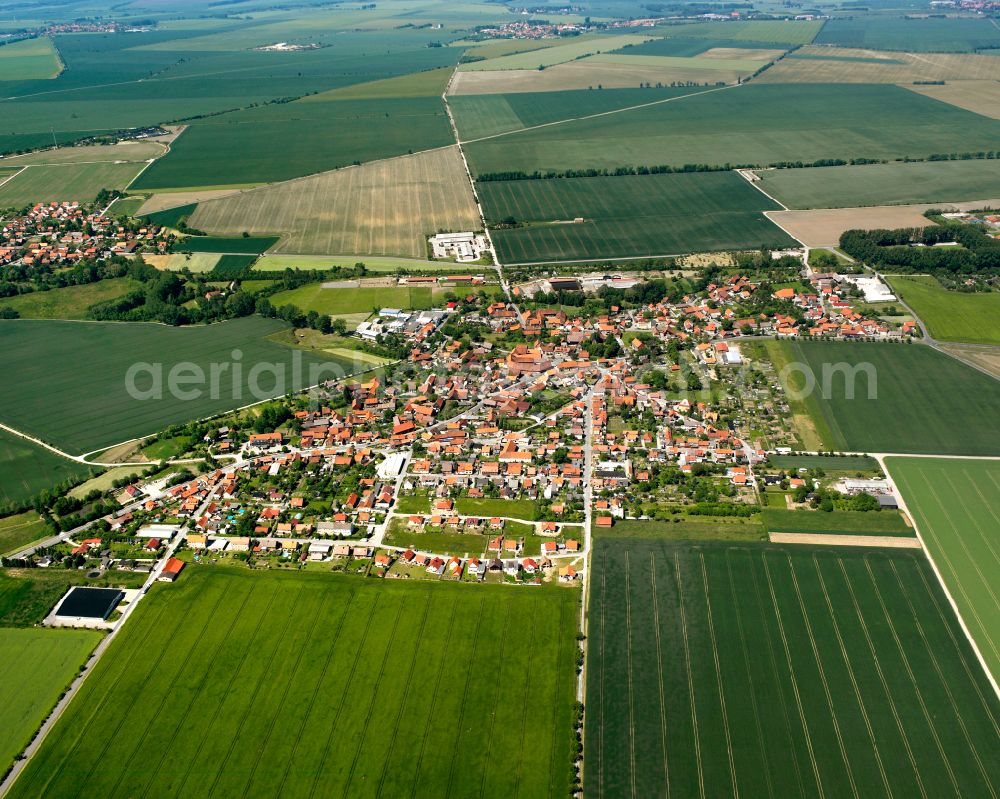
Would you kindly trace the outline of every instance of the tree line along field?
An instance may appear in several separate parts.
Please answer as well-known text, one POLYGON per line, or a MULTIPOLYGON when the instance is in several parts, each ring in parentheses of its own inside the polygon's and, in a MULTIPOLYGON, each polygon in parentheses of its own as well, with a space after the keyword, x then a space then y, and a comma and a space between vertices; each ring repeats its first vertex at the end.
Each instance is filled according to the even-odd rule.
POLYGON ((888 279, 895 294, 906 303, 927 327, 931 336, 938 340, 980 344, 1000 344, 1000 333, 996 321, 1000 316, 1000 293, 995 291, 989 292, 965 293, 945 289, 935 278, 928 276, 894 276, 888 279))
POLYGON ((961 141, 961 151, 991 150, 1000 135, 1000 122, 935 101, 899 87, 884 85, 771 85, 752 83, 698 94, 679 100, 511 134, 468 144, 464 148, 474 174, 520 170, 525 172, 644 165, 727 164, 764 166, 780 162, 808 162, 825 159, 926 157, 949 147, 948 142, 961 141))
POLYGON ((846 47, 925 52, 969 52, 1000 47, 1000 30, 987 18, 952 18, 940 17, 916 18, 863 16, 828 20, 815 39, 816 44, 846 47))
MULTIPOLYGON (((155 433, 172 424, 201 418, 319 383, 309 379, 312 365, 324 365, 348 375, 356 371, 352 363, 329 355, 323 360, 264 339, 285 327, 285 323, 254 316, 211 325, 183 328, 143 323, 103 323, 21 320, 0 322, 0 361, 6 373, 19 375, 18 381, 5 381, 0 390, 0 421, 69 452, 80 453, 104 448, 126 440, 155 433), (132 398, 125 383, 131 366, 147 362, 162 374, 162 396, 150 399, 132 398), (182 393, 170 392, 168 376, 173 366, 185 362, 205 370, 200 397, 183 400, 192 385, 181 383, 182 393), (211 364, 233 364, 233 350, 239 350, 242 370, 234 384, 233 370, 219 372, 217 396, 212 397, 209 382, 211 364), (250 373, 259 363, 284 371, 285 385, 278 387, 271 369, 258 368, 256 375, 261 396, 251 390, 250 373), (299 375, 293 366, 300 362, 299 375)), ((154 381, 149 371, 141 370, 134 383, 139 391, 154 392, 154 381)), ((335 377, 328 369, 321 374, 323 381, 335 377)))
POLYGON ((65 458, 4 430, 0 430, 0 508, 7 503, 19 504, 56 485, 68 481, 77 481, 94 472, 92 468, 65 458))
POLYGON ((82 203, 92 203, 103 188, 124 190, 144 167, 145 163, 121 163, 100 162, 90 163, 27 166, 0 186, 0 208, 18 208, 39 202, 76 201, 82 203))
POLYGON ((427 237, 441 230, 460 231, 476 230, 482 225, 457 145, 281 183, 198 204, 188 223, 194 228, 234 236, 246 231, 256 235, 282 234, 274 252, 299 254, 394 255, 418 259, 427 257, 427 237))
POLYGON ((4 679, 0 685, 0 726, 5 732, 0 738, 0 773, 4 773, 27 744, 102 637, 101 632, 91 630, 24 628, 0 628, 0 650, 5 658, 4 679))
POLYGON ((990 198, 1000 193, 1000 160, 968 160, 877 164, 794 169, 759 170, 760 187, 790 209, 832 208, 942 202, 958 202, 990 198))
POLYGON ((792 411, 808 413, 825 449, 853 452, 950 454, 955 455, 1000 455, 1000 428, 988 423, 1000 405, 1000 384, 992 378, 926 345, 796 340, 776 341, 785 362, 802 365, 791 370, 783 384, 799 392, 808 384, 801 367, 814 378, 816 389, 803 399, 791 401, 792 411), (854 374, 857 369, 853 398, 848 397, 848 374, 854 374), (869 371, 874 373, 874 398, 869 399, 869 371), (828 370, 827 391, 823 391, 824 368, 828 370))
POLYGON ((993 755, 999 744, 1000 703, 966 640, 922 552, 739 544, 674 545, 648 541, 596 542, 589 614, 584 787, 588 796, 812 797, 817 796, 988 796, 1000 781, 1000 764, 993 755))
POLYGON ((779 207, 733 172, 708 173, 574 178, 478 182, 476 188, 489 226, 495 226, 511 217, 524 227, 496 229, 491 235, 502 263, 569 261, 590 258, 663 255, 721 249, 756 249, 766 245, 777 247, 795 245, 795 241, 761 213, 779 207))
POLYGON ((551 587, 530 591, 421 582, 379 581, 330 574, 241 572, 234 569, 190 566, 175 586, 153 588, 13 787, 11 797, 75 794, 186 796, 232 795, 473 796, 485 795, 558 796, 568 793, 572 762, 578 592, 551 587))
POLYGON ((993 461, 943 459, 888 458, 886 465, 918 528, 922 538, 984 659, 996 679, 1000 679, 1000 608, 996 588, 1000 565, 1000 515, 996 499, 1000 492, 1000 463, 993 461))

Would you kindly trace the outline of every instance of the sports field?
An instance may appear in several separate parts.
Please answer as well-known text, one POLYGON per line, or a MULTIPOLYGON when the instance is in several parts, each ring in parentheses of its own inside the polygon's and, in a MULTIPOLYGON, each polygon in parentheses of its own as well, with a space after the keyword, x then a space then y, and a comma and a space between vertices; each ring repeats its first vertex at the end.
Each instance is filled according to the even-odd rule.
POLYGON ((1000 160, 971 160, 967 161, 916 162, 796 169, 761 170, 759 185, 771 196, 793 209, 833 208, 940 202, 958 202, 990 197, 1000 192, 1000 160))
POLYGON ((102 637, 102 633, 88 630, 72 630, 0 628, 0 650, 3 654, 4 666, 4 678, 0 685, 0 728, 5 732, 0 738, 0 773, 4 773, 12 764, 14 757, 22 751, 85 661, 102 637))
POLYGON ((801 48, 775 64, 759 77, 760 82, 773 83, 804 82, 827 83, 888 83, 909 84, 920 81, 944 81, 949 83, 970 80, 988 80, 1000 77, 1000 60, 996 56, 964 53, 894 53, 860 49, 813 46, 801 48))
POLYGON ((885 463, 910 512, 928 550, 992 674, 1000 682, 1000 600, 997 587, 1000 576, 1000 504, 996 501, 1000 493, 1000 462, 950 459, 889 458, 885 463))
POLYGON ((931 337, 945 341, 981 344, 1000 344, 1000 329, 997 324, 1000 314, 1000 292, 978 293, 964 293, 944 289, 935 278, 928 276, 899 277, 889 278, 891 286, 898 297, 909 305, 928 328, 931 337))
POLYGON ((1000 705, 921 552, 739 544, 673 545, 655 542, 598 542, 593 561, 588 635, 585 788, 589 797, 701 796, 705 797, 990 796, 1000 782, 1000 763, 994 755, 1000 745, 1000 705))
MULTIPOLYGON (((775 342, 788 362, 801 364, 814 379, 816 388, 800 401, 791 403, 793 412, 800 406, 808 413, 825 448, 853 452, 930 453, 960 455, 1000 455, 1000 427, 984 422, 995 417, 1000 403, 999 382, 925 345, 795 340, 775 342), (848 397, 848 384, 854 384, 854 398, 848 397), (852 369, 856 372, 857 380, 846 380, 852 369), (867 373, 874 372, 875 380, 870 384, 867 373), (870 399, 870 387, 874 389, 875 399, 870 399)), ((800 390, 809 383, 799 366, 788 371, 785 385, 800 390)))
POLYGON ((326 573, 253 573, 223 568, 189 567, 175 586, 155 586, 13 788, 11 797, 66 794, 187 796, 231 795, 280 796, 566 796, 568 791, 573 749, 574 674, 578 591, 552 587, 530 590, 439 583, 369 580, 326 573))
MULTIPOLYGON (((0 508, 9 502, 18 504, 30 499, 44 490, 49 490, 62 483, 85 478, 92 470, 88 467, 60 456, 10 433, 0 429, 0 508)), ((0 418, 0 420, 10 424, 8 420, 0 418)))
POLYGON ((18 208, 38 202, 65 201, 92 203, 101 189, 124 189, 146 164, 129 162, 125 163, 97 162, 93 163, 28 166, 0 187, 0 207, 11 207, 18 208))
POLYGON ((867 16, 828 20, 816 38, 817 44, 915 52, 970 52, 980 49, 1000 47, 1000 30, 986 18, 948 18, 944 17, 914 18, 867 16))
POLYGON ((757 249, 765 245, 778 247, 793 245, 795 241, 765 218, 761 212, 779 207, 733 172, 481 182, 476 186, 488 224, 495 225, 511 217, 524 227, 497 230, 492 235, 502 263, 563 261, 605 257, 647 256, 729 249, 757 249))
POLYGON ((427 253, 426 237, 442 230, 458 231, 475 230, 481 225, 457 145, 278 184, 199 204, 189 221, 190 226, 218 234, 238 235, 245 230, 254 235, 282 234, 276 252, 303 254, 396 255, 423 259, 427 253))
POLYGON ((5 81, 26 80, 41 80, 53 78, 60 72, 61 66, 58 54, 51 38, 47 36, 21 40, 0 46, 0 79, 5 81))
POLYGON ((92 305, 121 297, 142 286, 139 282, 128 278, 114 278, 92 283, 53 289, 42 292, 35 292, 0 299, 0 308, 11 308, 19 312, 21 318, 46 319, 85 319, 87 310, 92 305))
POLYGON ((129 439, 158 432, 169 425, 218 413, 318 383, 310 374, 312 364, 323 363, 353 372, 350 363, 331 357, 322 360, 266 340, 266 336, 285 328, 285 323, 254 316, 212 325, 182 328, 142 323, 101 323, 21 320, 0 322, 0 366, 6 373, 19 375, 18 381, 5 381, 0 388, 0 421, 73 453, 97 450, 129 439), (203 371, 202 379, 192 381, 190 371, 182 371, 177 391, 171 391, 169 375, 182 362, 203 371), (151 364, 139 367, 134 382, 140 398, 131 397, 125 380, 135 364, 151 364), (217 392, 211 391, 211 364, 230 364, 217 374, 217 392), (234 349, 240 352, 241 375, 232 370, 234 349), (156 374, 162 375, 162 391, 158 393, 154 382, 156 374), (79 377, 80 364, 87 365, 87 379, 79 377), (276 381, 274 372, 283 373, 285 379, 276 381), (302 363, 300 373, 296 375, 295 361, 302 363), (199 395, 190 399, 189 390, 199 395))
POLYGON ((926 157, 944 149, 943 142, 962 141, 962 151, 993 150, 1000 135, 1000 123, 891 85, 826 85, 808 84, 770 85, 752 83, 694 95, 682 100, 510 134, 465 146, 473 173, 520 170, 525 172, 660 164, 765 165, 781 162, 810 162, 823 159, 926 157))

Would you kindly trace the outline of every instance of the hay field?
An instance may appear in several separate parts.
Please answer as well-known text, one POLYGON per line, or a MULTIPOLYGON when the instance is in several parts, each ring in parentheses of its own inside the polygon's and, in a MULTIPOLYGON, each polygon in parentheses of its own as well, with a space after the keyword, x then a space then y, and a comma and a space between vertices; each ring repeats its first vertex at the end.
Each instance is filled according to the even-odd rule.
POLYGON ((942 85, 909 85, 904 87, 914 92, 975 113, 995 119, 1000 119, 1000 79, 987 81, 964 81, 942 85))
POLYGON ((996 324, 1000 317, 1000 292, 963 293, 946 289, 932 276, 892 276, 890 282, 896 296, 906 303, 927 327, 931 336, 936 339, 961 343, 1000 345, 1000 325, 996 324))
POLYGON ((0 207, 19 207, 40 202, 64 201, 93 202, 101 189, 125 189, 146 164, 134 163, 95 162, 94 163, 28 166, 0 186, 0 207))
POLYGON ((239 192, 240 188, 230 188, 228 189, 218 189, 155 193, 147 198, 138 210, 138 215, 145 215, 183 206, 196 204, 200 202, 228 196, 239 192))
POLYGON ((775 211, 767 213, 768 218, 806 246, 813 247, 839 247, 839 238, 844 231, 854 229, 891 229, 907 227, 924 227, 934 224, 923 215, 929 208, 945 208, 957 210, 969 210, 986 207, 997 207, 1000 203, 997 198, 958 203, 944 203, 805 210, 775 211))
POLYGON ((779 83, 803 82, 826 83, 888 83, 911 84, 915 81, 929 81, 1000 80, 1000 57, 994 55, 887 52, 873 50, 806 46, 782 59, 756 79, 762 82, 779 83))
POLYGON ((441 230, 474 230, 482 227, 457 145, 280 183, 199 204, 189 223, 192 227, 218 234, 277 234, 283 237, 274 252, 306 254, 398 255, 418 259, 426 256, 426 236, 441 230))

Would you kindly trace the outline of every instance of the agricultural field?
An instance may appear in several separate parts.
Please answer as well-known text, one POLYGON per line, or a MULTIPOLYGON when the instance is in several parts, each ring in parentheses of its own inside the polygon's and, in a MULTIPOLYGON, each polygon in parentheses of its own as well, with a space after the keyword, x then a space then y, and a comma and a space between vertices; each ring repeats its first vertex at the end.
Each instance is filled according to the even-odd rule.
POLYGON ((4 166, 16 167, 38 165, 81 164, 99 162, 143 162, 162 156, 166 151, 166 146, 158 140, 125 141, 115 144, 66 146, 22 154, 5 156, 1 162, 4 166))
POLYGON ((738 544, 671 545, 659 542, 596 542, 588 635, 585 791, 588 796, 785 796, 984 796, 1000 782, 1000 765, 992 754, 999 744, 1000 703, 966 640, 922 552, 738 544))
MULTIPOLYGON (((17 506, 44 491, 50 490, 61 484, 82 480, 93 473, 94 469, 62 457, 52 452, 4 430, 0 430, 0 509, 8 503, 17 506)), ((4 423, 11 424, 7 418, 0 418, 4 423)))
POLYGON ((312 283, 298 288, 278 293, 269 298, 273 306, 294 305, 304 312, 315 311, 321 314, 336 316, 363 314, 369 315, 375 310, 385 307, 408 309, 428 309, 432 307, 435 289, 427 287, 387 286, 348 288, 326 288, 320 283, 312 283))
POLYGON ((8 516, 0 519, 0 554, 6 554, 46 536, 46 521, 35 511, 28 511, 20 514, 8 516))
POLYGON ((759 187, 790 209, 841 208, 941 202, 957 202, 990 197, 1000 193, 1000 160, 971 160, 965 161, 918 162, 794 169, 761 170, 758 174, 761 179, 759 187))
MULTIPOLYGON (((248 317, 206 326, 173 328, 157 324, 68 322, 23 320, 0 322, 0 363, 7 374, 18 374, 21 380, 5 382, 0 390, 0 421, 75 454, 105 448, 126 440, 155 433, 170 425, 203 417, 319 383, 310 373, 314 364, 339 368, 349 374, 354 371, 351 364, 333 357, 317 358, 268 341, 265 337, 286 327, 281 321, 248 317), (179 385, 182 393, 174 397, 167 382, 171 369, 182 362, 202 368, 205 380, 192 389, 200 395, 193 399, 182 399, 192 388, 185 371, 179 385), (241 351, 242 374, 237 382, 229 371, 219 372, 217 397, 211 398, 210 364, 233 364, 233 350, 241 351), (147 362, 152 366, 135 377, 135 387, 148 398, 132 398, 125 385, 130 367, 147 362), (162 373, 162 396, 156 396, 154 374, 162 373), (87 380, 79 379, 80 364, 87 365, 87 380), (284 384, 276 380, 272 369, 284 374, 284 384), (296 359, 302 365, 297 375, 293 365, 296 359), (256 382, 260 392, 250 390, 256 382)), ((33 458, 57 457, 33 453, 33 458)))
POLYGON ((0 649, 3 653, 5 665, 3 682, 0 686, 0 727, 5 731, 0 740, 0 773, 4 773, 12 764, 15 757, 23 750, 102 637, 102 633, 89 630, 68 630, 0 628, 0 649))
POLYGON ((964 293, 944 289, 935 278, 928 276, 897 276, 889 279, 896 296, 906 303, 927 327, 931 337, 945 341, 978 344, 1000 344, 1000 330, 996 323, 1000 316, 1000 292, 964 293))
POLYGON ((3 81, 38 80, 46 80, 56 77, 62 68, 58 53, 50 37, 39 37, 12 42, 0 47, 0 75, 3 81))
POLYGON ((175 249, 186 252, 199 253, 247 254, 258 255, 277 243, 278 238, 273 236, 239 236, 227 237, 205 236, 191 236, 176 244, 175 249))
POLYGON ((0 208, 18 208, 36 203, 68 200, 89 203, 94 201, 102 188, 124 190, 146 164, 130 162, 122 163, 96 162, 90 163, 28 166, 0 186, 0 208))
POLYGON ((440 230, 475 230, 481 225, 458 148, 454 146, 282 183, 199 204, 189 221, 190 226, 213 233, 235 235, 247 230, 253 235, 282 234, 275 252, 302 254, 396 255, 417 259, 427 257, 426 237, 440 230))
POLYGON ((843 510, 827 512, 816 510, 790 510, 769 507, 762 510, 764 524, 768 532, 814 534, 913 537, 915 533, 912 527, 907 526, 899 512, 888 510, 863 512, 843 510))
POLYGON ((429 261, 395 257, 361 256, 324 256, 266 254, 255 263, 254 272, 280 272, 286 269, 303 270, 322 270, 339 267, 344 268, 352 268, 362 262, 368 272, 381 273, 439 271, 451 273, 460 272, 468 268, 450 261, 429 261))
POLYGON ((814 455, 770 455, 767 461, 768 465, 784 470, 813 469, 823 469, 826 473, 837 472, 850 472, 855 473, 875 471, 879 469, 878 463, 872 458, 864 456, 840 456, 834 457, 814 455))
POLYGON ((919 530, 922 539, 962 617, 995 679, 1000 680, 1000 608, 996 592, 997 578, 1000 571, 1000 514, 996 500, 1000 487, 1000 462, 948 459, 888 458, 886 465, 919 530))
POLYGON ((759 516, 743 517, 714 517, 677 515, 659 519, 635 520, 631 519, 617 520, 612 528, 594 528, 591 533, 595 538, 610 539, 654 539, 660 541, 767 541, 767 536, 759 516))
POLYGON ((80 285, 53 289, 43 292, 39 291, 0 299, 0 308, 9 308, 17 311, 22 319, 86 319, 88 308, 95 304, 119 298, 140 287, 140 283, 129 278, 116 278, 80 285))
POLYGON ((489 226, 511 219, 525 226, 511 229, 496 229, 492 235, 502 263, 569 261, 592 258, 679 254, 716 249, 755 249, 765 245, 780 247, 796 243, 766 219, 761 212, 778 207, 733 172, 478 182, 477 189, 489 226))
POLYGON ((671 38, 682 38, 719 39, 743 42, 753 42, 775 44, 804 45, 812 42, 824 25, 822 21, 803 20, 747 21, 736 21, 684 23, 659 26, 653 29, 656 34, 671 38))
POLYGON ((969 52, 1000 47, 1000 30, 985 18, 949 18, 943 17, 913 18, 860 16, 828 20, 815 39, 816 44, 853 48, 869 48, 877 50, 896 50, 912 52, 969 52))
POLYGON ((180 271, 186 269, 195 274, 205 274, 213 271, 219 261, 223 256, 218 253, 175 253, 167 255, 143 255, 145 261, 159 269, 163 269, 171 271, 180 271))
POLYGON ((473 173, 521 170, 525 172, 643 165, 731 164, 764 166, 780 162, 807 162, 823 159, 926 157, 950 146, 949 141, 962 141, 962 150, 991 150, 1000 136, 1000 122, 935 101, 892 85, 766 85, 753 83, 706 92, 676 101, 520 132, 468 144, 465 148, 473 173))
POLYGON ((458 68, 460 72, 477 71, 539 70, 540 66, 546 68, 559 64, 577 60, 587 56, 610 51, 632 44, 639 44, 651 38, 645 35, 616 35, 604 37, 587 37, 582 40, 572 40, 568 43, 545 48, 461 64, 458 68))
POLYGON ((772 343, 786 363, 800 364, 786 372, 785 386, 801 392, 808 383, 802 368, 815 380, 815 389, 802 400, 792 402, 793 413, 799 406, 809 417, 824 448, 851 452, 948 454, 955 455, 1000 455, 1000 428, 982 422, 993 417, 1000 401, 1000 385, 997 381, 925 345, 794 340, 772 343), (850 399, 846 376, 850 370, 855 370, 854 397, 850 399), (876 375, 871 383, 866 373, 876 375))
POLYGON ((624 47, 611 52, 638 55, 692 57, 705 55, 714 56, 721 50, 731 55, 734 51, 746 51, 746 57, 756 57, 749 52, 753 51, 765 60, 770 60, 784 52, 786 48, 777 48, 774 43, 729 39, 689 38, 672 37, 650 39, 643 43, 624 47))
POLYGON ((12 789, 11 797, 63 794, 67 792, 207 796, 216 792, 258 795, 367 794, 439 796, 489 793, 543 797, 568 794, 573 754, 574 672, 579 595, 576 590, 548 587, 532 591, 486 586, 471 592, 468 586, 303 573, 253 573, 224 568, 189 567, 175 586, 154 587, 12 789))
POLYGON ((910 85, 905 88, 920 94, 993 119, 1000 119, 1000 81, 962 81, 943 85, 910 85))
POLYGON ((927 54, 884 52, 859 49, 812 46, 799 49, 774 65, 759 77, 760 82, 771 83, 808 82, 823 83, 887 83, 910 84, 920 81, 943 81, 952 82, 994 80, 1000 78, 1000 59, 996 55, 960 54, 927 54))

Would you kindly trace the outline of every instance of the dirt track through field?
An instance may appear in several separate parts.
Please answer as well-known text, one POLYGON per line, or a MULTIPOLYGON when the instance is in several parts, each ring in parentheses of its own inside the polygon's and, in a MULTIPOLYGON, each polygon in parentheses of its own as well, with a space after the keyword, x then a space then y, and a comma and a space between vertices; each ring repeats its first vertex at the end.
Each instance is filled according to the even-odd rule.
POLYGON ((876 547, 908 549, 920 549, 921 545, 918 539, 914 537, 898 536, 876 536, 786 533, 771 532, 768 539, 773 543, 842 546, 876 547))

